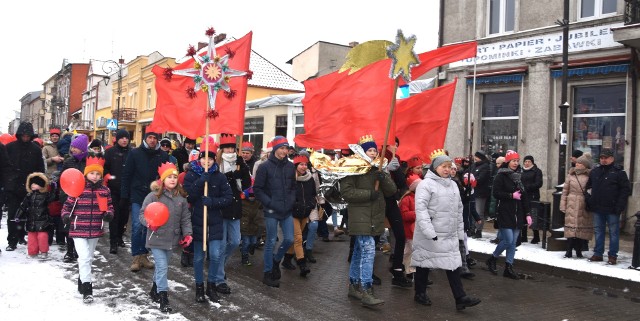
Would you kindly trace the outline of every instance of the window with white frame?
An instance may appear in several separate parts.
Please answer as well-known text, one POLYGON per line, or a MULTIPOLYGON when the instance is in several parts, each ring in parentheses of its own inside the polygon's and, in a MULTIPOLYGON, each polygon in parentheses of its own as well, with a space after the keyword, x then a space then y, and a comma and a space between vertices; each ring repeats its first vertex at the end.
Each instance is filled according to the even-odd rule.
POLYGON ((151 109, 151 89, 149 88, 147 88, 146 93, 146 109, 149 110, 151 109))
POLYGON ((514 31, 515 19, 515 0, 487 0, 487 11, 488 15, 487 24, 488 35, 509 33, 514 31))
POLYGON ((304 133, 304 114, 296 114, 295 116, 294 114, 295 124, 294 122, 295 134, 296 136, 304 133))
POLYGON ((617 0, 579 0, 578 5, 579 19, 585 19, 603 17, 601 16, 615 15, 617 12, 617 0))
POLYGON ((510 91, 512 92, 488 93, 482 95, 482 117, 481 140, 481 150, 490 155, 497 152, 503 155, 508 150, 517 150, 520 98, 520 91, 510 91))

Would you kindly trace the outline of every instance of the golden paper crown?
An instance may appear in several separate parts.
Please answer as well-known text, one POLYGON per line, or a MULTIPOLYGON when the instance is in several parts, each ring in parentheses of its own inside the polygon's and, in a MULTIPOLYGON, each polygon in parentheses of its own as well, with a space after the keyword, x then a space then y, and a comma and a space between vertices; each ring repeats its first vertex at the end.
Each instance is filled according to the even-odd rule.
POLYGON ((159 166, 158 173, 160 177, 161 182, 162 181, 166 178, 171 175, 177 175, 179 174, 177 169, 175 165, 174 164, 169 162, 165 162, 159 166))
POLYGON ((84 171, 84 175, 87 175, 89 172, 94 171, 98 171, 102 177, 103 174, 105 159, 100 157, 96 157, 90 156, 91 157, 87 157, 84 171))
POLYGON ((430 160, 432 160, 432 161, 436 158, 440 156, 446 156, 446 152, 442 149, 435 149, 430 155, 430 160))
POLYGON ((375 141, 372 135, 363 135, 359 140, 358 145, 361 145, 367 142, 375 142, 375 141))

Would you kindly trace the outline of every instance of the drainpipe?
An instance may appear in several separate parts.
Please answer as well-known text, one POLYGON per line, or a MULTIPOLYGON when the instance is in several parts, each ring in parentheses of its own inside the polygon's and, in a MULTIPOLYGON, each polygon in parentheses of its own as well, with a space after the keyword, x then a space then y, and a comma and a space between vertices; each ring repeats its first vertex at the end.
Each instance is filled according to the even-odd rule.
MULTIPOLYGON (((443 46, 443 39, 444 17, 444 10, 445 0, 440 0, 439 9, 439 15, 438 36, 438 40, 437 47, 439 48, 443 46)), ((437 69, 437 74, 435 80, 435 87, 439 87, 439 75, 442 70, 442 66, 438 66, 437 69)))
MULTIPOLYGON (((631 117, 631 135, 630 158, 629 173, 629 177, 632 182, 634 181, 634 176, 636 159, 637 141, 637 115, 636 110, 638 103, 638 92, 637 88, 638 84, 637 77, 638 79, 638 71, 639 63, 636 49, 631 48, 631 57, 632 55, 631 64, 631 86, 632 88, 631 107, 629 110, 629 117, 631 117)), ((629 136, 627 134, 627 142, 629 136)))

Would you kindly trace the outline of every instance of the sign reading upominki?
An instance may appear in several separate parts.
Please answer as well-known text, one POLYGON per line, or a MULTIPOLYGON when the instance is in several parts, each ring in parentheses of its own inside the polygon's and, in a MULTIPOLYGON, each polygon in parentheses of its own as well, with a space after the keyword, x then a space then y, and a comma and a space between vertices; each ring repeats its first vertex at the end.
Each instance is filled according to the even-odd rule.
MULTIPOLYGON (((450 64, 450 68, 473 65, 475 59, 477 64, 493 63, 497 62, 538 57, 557 54, 562 54, 562 31, 523 38, 480 45, 480 43, 477 48, 477 56, 474 58, 470 58, 450 64)), ((610 28, 622 26, 622 22, 613 24, 585 28, 569 30, 569 53, 590 50, 595 50, 614 47, 621 47, 621 44, 613 40, 613 33, 610 28)))

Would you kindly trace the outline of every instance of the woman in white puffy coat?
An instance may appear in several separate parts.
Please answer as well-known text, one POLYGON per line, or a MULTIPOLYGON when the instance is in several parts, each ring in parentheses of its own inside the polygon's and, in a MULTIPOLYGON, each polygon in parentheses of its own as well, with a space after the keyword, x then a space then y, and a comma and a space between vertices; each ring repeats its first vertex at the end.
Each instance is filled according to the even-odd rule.
POLYGON ((415 292, 414 301, 424 305, 432 305, 426 293, 427 282, 430 269, 442 269, 446 272, 453 295, 456 301, 456 308, 459 310, 476 305, 481 301, 476 298, 468 297, 464 291, 460 276, 460 268, 462 264, 459 249, 459 242, 464 238, 463 205, 461 201, 458 187, 449 177, 452 161, 446 154, 435 151, 432 155, 432 164, 424 179, 418 186, 416 190, 416 218, 413 242, 413 252, 410 266, 416 267, 415 277, 415 292))

